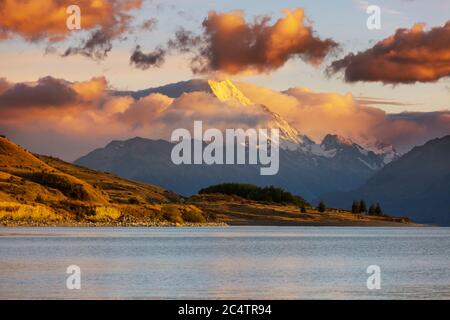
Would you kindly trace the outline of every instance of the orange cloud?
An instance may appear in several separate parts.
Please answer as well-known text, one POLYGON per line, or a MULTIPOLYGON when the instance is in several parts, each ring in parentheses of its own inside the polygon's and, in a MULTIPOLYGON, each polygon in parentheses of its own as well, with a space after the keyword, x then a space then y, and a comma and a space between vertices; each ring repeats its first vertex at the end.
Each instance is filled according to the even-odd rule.
POLYGON ((95 28, 109 29, 121 25, 130 17, 126 14, 131 10, 141 7, 142 0, 79 0, 75 2, 71 0, 42 0, 38 1, 30 0, 3 0, 0 6, 0 39, 6 39, 15 36, 19 36, 30 41, 35 41, 44 39, 52 42, 64 40, 72 31, 67 29, 66 22, 68 15, 66 11, 67 7, 73 4, 79 5, 81 11, 81 29, 88 30, 95 28))
POLYGON ((239 88, 254 102, 265 105, 274 111, 278 113, 300 132, 309 136, 317 141, 321 141, 326 134, 333 133, 349 138, 362 145, 369 143, 374 144, 380 141, 392 144, 401 152, 408 151, 411 147, 425 142, 433 138, 450 134, 450 111, 387 114, 382 110, 362 103, 349 94, 343 95, 335 93, 318 93, 302 87, 292 88, 282 92, 278 92, 246 83, 238 83, 239 88))
MULTIPOLYGON (((177 128, 192 128, 193 120, 203 120, 205 128, 212 127, 220 129, 233 128, 265 128, 269 126, 270 119, 257 104, 243 107, 221 102, 210 93, 198 91, 185 93, 175 99, 156 92, 137 100, 129 96, 117 96, 110 92, 106 78, 94 78, 88 81, 71 83, 64 80, 47 77, 32 83, 10 83, 3 79, 7 86, 3 93, 0 89, 0 134, 4 134, 33 151, 50 154, 70 160, 117 139, 126 139, 136 136, 168 140, 172 131, 177 128)), ((351 94, 319 93, 300 87, 290 89, 284 92, 279 92, 249 84, 237 83, 247 97, 256 103, 264 105, 281 116, 300 132, 320 141, 326 134, 333 133, 347 137, 359 143, 383 141, 394 144, 402 152, 413 146, 439 136, 450 134, 450 112, 412 113, 387 114, 382 110, 360 104, 351 94)))
POLYGON ((395 34, 379 42, 373 47, 365 51, 354 54, 352 53, 340 60, 334 61, 328 69, 329 73, 336 73, 344 70, 345 81, 349 82, 364 81, 378 81, 390 84, 424 82, 433 82, 450 75, 450 21, 441 27, 436 27, 426 32, 423 24, 416 24, 410 29, 398 29, 395 34))
POLYGON ((214 11, 210 11, 207 18, 203 22, 203 33, 200 35, 181 29, 176 32, 174 38, 170 40, 164 53, 169 50, 175 50, 181 53, 196 52, 190 66, 194 73, 207 73, 218 71, 229 74, 248 73, 269 73, 281 67, 289 60, 293 58, 298 58, 315 65, 321 63, 328 53, 337 47, 337 43, 330 39, 321 39, 315 35, 311 25, 307 24, 303 8, 290 10, 283 10, 284 16, 271 25, 269 16, 259 16, 252 22, 245 22, 244 11, 236 11, 225 13, 218 13, 214 11))
POLYGON ((259 17, 252 23, 245 22, 243 11, 238 11, 220 14, 213 11, 209 13, 203 24, 207 44, 201 51, 201 55, 195 60, 200 63, 194 70, 198 72, 221 71, 230 74, 235 74, 243 72, 271 72, 281 67, 291 58, 298 57, 309 63, 316 64, 320 63, 323 59, 337 44, 331 39, 323 40, 314 35, 312 27, 305 22, 304 10, 299 8, 292 10, 284 10, 284 16, 276 21, 273 25, 268 25, 271 19, 267 16, 259 17))
POLYGON ((4 78, 0 78, 0 94, 1 94, 5 91, 11 87, 11 84, 4 78))
POLYGON ((104 95, 108 85, 106 78, 102 77, 96 77, 98 78, 93 78, 89 81, 85 82, 77 82, 73 83, 71 87, 72 87, 74 91, 78 94, 78 96, 84 100, 94 100, 99 98, 104 95))
POLYGON ((260 108, 252 107, 237 110, 221 102, 210 94, 205 92, 186 93, 175 99, 159 94, 152 94, 137 100, 129 96, 117 96, 108 91, 108 84, 105 78, 94 78, 88 81, 71 83, 60 79, 47 77, 31 83, 9 84, 9 89, 0 94, 0 133, 5 134, 31 150, 51 154, 72 160, 86 153, 115 139, 126 139, 136 136, 169 139, 173 130, 180 127, 191 128, 194 120, 203 120, 206 127, 226 128, 231 127, 246 128, 261 125, 266 119, 260 108), (53 141, 46 144, 42 141, 53 141))

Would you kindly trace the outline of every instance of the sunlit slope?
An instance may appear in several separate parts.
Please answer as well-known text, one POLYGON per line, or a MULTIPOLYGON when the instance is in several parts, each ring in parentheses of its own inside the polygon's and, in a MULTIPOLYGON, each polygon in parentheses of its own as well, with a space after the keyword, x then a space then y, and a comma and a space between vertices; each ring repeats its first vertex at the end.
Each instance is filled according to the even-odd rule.
POLYGON ((160 187, 119 178, 107 173, 99 172, 71 164, 51 157, 35 155, 18 146, 6 138, 0 136, 0 219, 4 218, 19 219, 71 221, 102 217, 117 219, 127 213, 135 213, 139 215, 150 215, 161 209, 159 205, 171 202, 178 202, 179 196, 160 187))

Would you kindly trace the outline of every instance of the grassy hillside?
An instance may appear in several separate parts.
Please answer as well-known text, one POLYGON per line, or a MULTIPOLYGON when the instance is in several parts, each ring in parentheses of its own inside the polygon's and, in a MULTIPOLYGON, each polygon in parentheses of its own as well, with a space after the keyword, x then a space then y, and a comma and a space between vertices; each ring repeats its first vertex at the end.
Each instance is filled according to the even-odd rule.
POLYGON ((408 219, 400 218, 370 216, 363 214, 354 214, 346 210, 329 208, 324 212, 320 212, 315 208, 311 207, 307 207, 305 212, 301 212, 301 209, 297 205, 261 202, 244 199, 237 196, 233 196, 218 194, 201 194, 203 195, 192 196, 189 200, 202 210, 219 221, 223 222, 230 225, 266 225, 289 226, 402 226, 413 225, 408 219))
POLYGON ((134 182, 116 177, 110 174, 95 171, 68 163, 51 157, 35 155, 18 146, 4 137, 0 137, 0 220, 7 224, 13 221, 18 223, 45 222, 61 223, 78 222, 113 222, 130 224, 134 222, 148 224, 159 222, 175 223, 194 222, 205 222, 206 218, 200 210, 194 206, 186 206, 178 203, 182 200, 180 196, 156 186, 134 182))

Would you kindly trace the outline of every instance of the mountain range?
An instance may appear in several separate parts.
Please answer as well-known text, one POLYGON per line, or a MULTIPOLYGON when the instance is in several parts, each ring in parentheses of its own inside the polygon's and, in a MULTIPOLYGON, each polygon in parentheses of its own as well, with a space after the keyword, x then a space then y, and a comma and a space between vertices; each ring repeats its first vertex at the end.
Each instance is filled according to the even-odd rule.
POLYGON ((113 92, 117 95, 130 95, 138 99, 153 93, 160 93, 176 99, 185 93, 199 91, 208 93, 226 105, 235 108, 257 107, 267 115, 267 127, 280 129, 280 168, 278 174, 273 176, 260 176, 258 165, 173 165, 170 156, 174 144, 168 141, 147 139, 138 137, 123 141, 113 141, 104 147, 97 149, 79 159, 74 163, 98 170, 107 171, 129 179, 156 184, 180 194, 191 195, 210 185, 226 182, 252 183, 260 186, 277 185, 303 197, 310 202, 317 202, 322 198, 331 206, 349 208, 353 200, 364 199, 369 202, 380 202, 385 209, 391 213, 400 213, 421 222, 444 224, 450 224, 449 204, 448 166, 449 152, 448 145, 440 140, 432 141, 402 156, 390 145, 382 142, 358 144, 347 138, 332 133, 328 134, 318 143, 291 126, 288 121, 266 106, 255 104, 248 98, 229 80, 220 81, 206 80, 192 80, 133 92, 113 92), (421 152, 421 161, 412 161, 421 152), (434 152, 422 152, 429 149, 434 152), (436 163, 442 164, 435 168, 436 163))
POLYGON ((75 163, 99 170, 109 171, 124 177, 146 182, 155 183, 175 192, 186 195, 194 194, 200 189, 216 183, 233 181, 251 183, 262 185, 274 184, 301 195, 310 201, 327 192, 351 190, 361 185, 375 172, 399 156, 392 146, 384 145, 380 148, 366 148, 346 138, 333 134, 327 134, 320 143, 316 143, 306 135, 300 133, 278 114, 265 106, 252 103, 230 80, 219 81, 207 80, 193 80, 135 92, 116 92, 117 95, 131 95, 137 99, 153 93, 159 93, 175 98, 187 92, 202 91, 210 94, 223 103, 232 108, 245 108, 256 105, 267 117, 266 128, 277 128, 280 132, 280 169, 278 175, 271 177, 260 177, 257 165, 235 165, 231 166, 215 165, 174 165, 169 157, 174 144, 168 141, 146 139, 138 137, 124 141, 115 141, 80 158, 75 163))

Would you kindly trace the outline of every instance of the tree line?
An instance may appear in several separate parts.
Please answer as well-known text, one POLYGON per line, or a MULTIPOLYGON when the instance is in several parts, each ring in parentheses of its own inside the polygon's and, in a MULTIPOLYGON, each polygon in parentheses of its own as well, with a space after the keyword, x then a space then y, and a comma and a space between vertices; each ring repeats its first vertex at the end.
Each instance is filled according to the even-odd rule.
POLYGON ((216 193, 220 194, 233 195, 241 197, 245 199, 261 202, 284 203, 290 203, 305 207, 310 206, 303 198, 292 194, 284 189, 275 187, 274 186, 262 187, 250 184, 232 183, 225 183, 212 186, 200 190, 198 194, 212 194, 216 193))
POLYGON ((358 214, 363 213, 373 216, 383 216, 384 214, 380 204, 378 202, 375 204, 371 204, 368 209, 366 203, 363 199, 359 201, 353 201, 352 206, 352 213, 358 214))

